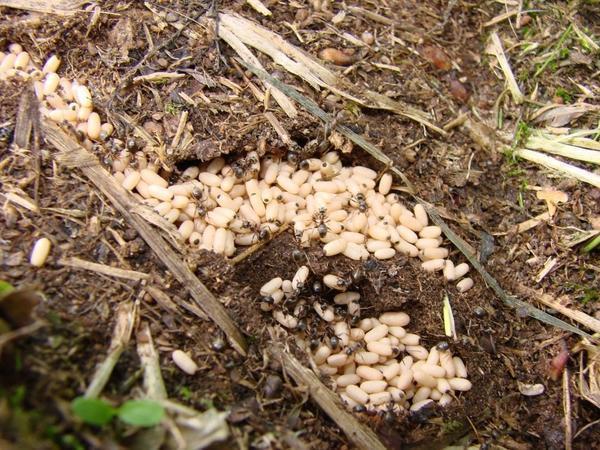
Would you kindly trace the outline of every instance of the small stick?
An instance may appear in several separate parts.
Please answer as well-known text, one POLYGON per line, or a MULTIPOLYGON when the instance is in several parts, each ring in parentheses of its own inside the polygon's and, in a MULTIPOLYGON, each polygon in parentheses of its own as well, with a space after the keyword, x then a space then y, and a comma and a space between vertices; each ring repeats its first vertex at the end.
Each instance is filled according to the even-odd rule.
POLYGON ((275 358, 280 360, 284 369, 295 381, 299 385, 306 385, 314 402, 318 404, 329 417, 341 428, 356 447, 367 450, 384 450, 386 448, 371 429, 362 424, 351 414, 345 410, 338 396, 325 386, 313 372, 304 366, 280 344, 275 344, 270 347, 270 351, 275 358))
POLYGON ((71 257, 69 258, 62 258, 57 262, 62 265, 91 271, 104 274, 105 275, 137 281, 150 279, 148 274, 132 270, 121 269, 97 263, 90 262, 76 257, 71 257))
POLYGON ((141 324, 141 329, 137 335, 137 351, 140 358, 141 365, 144 370, 144 388, 149 399, 156 400, 165 400, 168 398, 161 372, 158 354, 154 346, 149 326, 147 322, 141 324))
POLYGON ((572 426, 572 418, 571 420, 572 413, 569 384, 569 371, 568 367, 565 367, 563 373, 562 381, 563 395, 563 407, 564 411, 565 431, 565 450, 572 450, 572 437, 573 433, 572 426))
POLYGON ((103 390, 111 375, 113 370, 119 359, 122 353, 128 344, 137 318, 138 308, 138 301, 134 303, 123 303, 117 308, 116 321, 112 336, 108 355, 96 370, 88 387, 84 396, 87 398, 97 398, 103 390))

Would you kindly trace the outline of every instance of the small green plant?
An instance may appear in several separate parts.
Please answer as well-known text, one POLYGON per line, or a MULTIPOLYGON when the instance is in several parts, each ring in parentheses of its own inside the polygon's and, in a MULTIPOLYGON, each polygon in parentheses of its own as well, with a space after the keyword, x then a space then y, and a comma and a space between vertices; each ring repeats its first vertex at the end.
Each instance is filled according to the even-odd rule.
POLYGON ((104 400, 81 397, 77 397, 72 401, 71 406, 74 414, 86 423, 91 425, 100 426, 108 424, 114 417, 118 417, 121 421, 130 425, 144 427, 149 427, 157 425, 161 420, 164 415, 164 408, 159 403, 149 400, 128 400, 119 407, 113 407, 104 400))
POLYGON ((583 296, 580 299, 581 303, 584 305, 591 302, 597 302, 600 298, 600 293, 597 289, 591 288, 584 288, 583 292, 583 296))
POLYGON ((557 88, 555 94, 556 96, 561 98, 564 102, 565 103, 571 103, 573 99, 572 95, 566 90, 562 88, 557 88))
POLYGON ((174 116, 179 114, 182 109, 183 109, 182 105, 179 104, 171 101, 166 103, 164 108, 166 113, 174 116))
POLYGON ((519 120, 517 125, 512 147, 514 149, 523 145, 528 140, 532 133, 532 128, 525 122, 519 120))

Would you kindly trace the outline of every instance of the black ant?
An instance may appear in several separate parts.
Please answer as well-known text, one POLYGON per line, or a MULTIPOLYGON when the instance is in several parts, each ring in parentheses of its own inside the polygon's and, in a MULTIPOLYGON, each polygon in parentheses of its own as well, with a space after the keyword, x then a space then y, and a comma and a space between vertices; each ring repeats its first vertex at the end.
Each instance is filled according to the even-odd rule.
POLYGON ((326 225, 326 221, 328 220, 326 216, 326 211, 327 213, 326 207, 320 207, 318 211, 313 214, 313 220, 317 226, 318 233, 321 238, 323 238, 327 235, 328 229, 326 225))
POLYGON ((358 209, 361 213, 365 213, 368 209, 368 205, 365 198, 364 194, 359 192, 355 196, 350 199, 350 204, 358 209))

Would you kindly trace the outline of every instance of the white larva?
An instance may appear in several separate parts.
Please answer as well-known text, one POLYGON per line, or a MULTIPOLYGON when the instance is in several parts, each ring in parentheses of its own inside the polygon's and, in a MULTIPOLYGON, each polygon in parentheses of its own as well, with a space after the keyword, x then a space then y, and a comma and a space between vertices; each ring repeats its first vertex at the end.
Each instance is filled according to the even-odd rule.
POLYGON ((326 375, 329 376, 337 374, 338 370, 338 368, 330 366, 326 364, 322 364, 324 365, 319 366, 319 371, 322 375, 326 375))
POLYGON ((403 337, 407 334, 406 330, 402 327, 398 326, 389 326, 388 333, 392 336, 398 339, 404 338, 403 337))
POLYGON ((389 403, 392 399, 392 395, 390 392, 384 391, 385 392, 381 392, 370 394, 369 397, 369 404, 374 406, 377 405, 381 405, 385 403, 389 403))
POLYGON ((404 391, 409 388, 412 384, 413 380, 413 375, 412 370, 408 369, 404 371, 401 371, 399 375, 390 380, 390 384, 404 391))
POLYGON ((8 53, 10 54, 4 56, 0 62, 0 73, 5 73, 12 69, 14 65, 14 63, 16 59, 16 54, 12 53, 8 53))
POLYGON ((44 237, 37 240, 34 245, 30 255, 30 264, 37 267, 42 267, 45 263, 49 255, 51 247, 51 242, 48 238, 44 237))
POLYGON ((337 276, 332 274, 328 274, 323 277, 323 283, 328 287, 332 289, 340 290, 341 291, 345 291, 347 285, 344 280, 337 276))
POLYGON ((82 85, 78 85, 73 87, 73 92, 75 100, 83 107, 88 108, 92 108, 92 99, 91 94, 87 87, 82 85))
POLYGON ((368 232, 369 236, 370 236, 374 239, 384 241, 388 239, 389 237, 389 232, 382 226, 378 225, 374 225, 374 226, 369 227, 368 232))
POLYGON ((332 352, 331 348, 326 345, 320 345, 317 349, 313 356, 313 358, 316 364, 319 365, 323 364, 331 354, 332 352))
POLYGON ((327 359, 327 364, 333 367, 339 367, 343 366, 347 363, 348 357, 346 354, 342 353, 336 353, 338 354, 330 355, 327 359))
POLYGON ((365 365, 361 365, 356 368, 356 374, 365 380, 383 380, 383 374, 378 370, 369 366, 365 365))
POLYGON ((436 379, 432 376, 419 369, 413 369, 413 375, 414 379, 419 385, 424 386, 430 388, 434 388, 438 385, 436 379))
POLYGON ((57 71, 60 65, 60 60, 56 55, 52 55, 45 63, 42 69, 43 74, 53 73, 57 71))
POLYGON ((435 239, 421 238, 416 241, 415 245, 418 249, 422 250, 426 249, 435 248, 439 247, 439 242, 435 239))
POLYGON ((189 375, 194 375, 198 369, 197 365, 191 358, 188 354, 180 350, 175 350, 171 355, 173 361, 181 370, 189 375))
POLYGON ((388 248, 392 247, 390 242, 386 240, 368 239, 366 243, 366 247, 369 252, 374 253, 379 250, 388 248))
POLYGON ((424 270, 428 272, 432 272, 436 271, 443 270, 445 266, 445 260, 443 259, 432 259, 434 260, 429 260, 422 263, 421 266, 424 270))
MULTIPOLYGON (((401 366, 398 362, 394 362, 382 369, 382 373, 385 379, 389 381, 390 380, 394 378, 400 373, 401 366)), ((394 361, 396 360, 391 360, 394 361)))
POLYGON ((400 241, 400 242, 394 245, 395 249, 402 254, 412 257, 414 257, 418 256, 419 251, 414 245, 407 242, 403 240, 400 241))
POLYGON ((160 215, 164 217, 165 216, 172 210, 172 206, 170 202, 162 202, 157 204, 154 208, 155 211, 160 215))
POLYGON ((149 185, 157 185, 167 189, 168 186, 168 182, 156 173, 149 169, 145 168, 140 171, 141 179, 149 185))
POLYGON ((283 282, 283 280, 281 277, 277 277, 270 280, 266 283, 260 288, 260 294, 263 296, 268 296, 270 295, 282 286, 283 282))
POLYGON ((415 218, 419 221, 423 228, 424 227, 428 226, 428 217, 424 207, 420 204, 416 204, 414 208, 414 212, 415 218))
POLYGON ((176 209, 171 209, 164 217, 168 222, 173 224, 174 223, 180 218, 180 211, 176 209))
POLYGON ((465 274, 469 272, 470 268, 468 264, 466 263, 462 263, 455 266, 455 279, 459 279, 463 277, 465 274))
POLYGON ((471 278, 467 277, 457 283, 456 286, 458 292, 463 293, 472 288, 474 284, 473 280, 471 278))
POLYGON ((152 184, 148 186, 148 190, 151 196, 157 199, 165 202, 170 201, 173 197, 173 193, 168 189, 158 185, 152 184))
POLYGON ((376 250, 374 253, 374 257, 377 259, 381 260, 385 260, 393 258, 395 256, 396 252, 393 248, 381 248, 383 249, 376 250))
POLYGON ((360 382, 360 378, 358 375, 354 374, 344 374, 336 378, 336 383, 338 387, 346 387, 350 385, 354 385, 360 382))
MULTIPOLYGON (((406 313, 402 312, 388 312, 380 315, 378 320, 383 324, 385 324, 391 327, 403 327, 407 325, 410 321, 410 317, 406 313)), ((400 335, 396 337, 401 337, 400 335)))
POLYGON ((450 386, 453 390, 460 391, 467 391, 471 389, 472 388, 472 384, 469 380, 462 378, 455 377, 448 380, 448 382, 450 386))
POLYGON ((364 341, 368 343, 380 340, 387 335, 388 331, 388 326, 384 324, 380 324, 369 331, 365 334, 364 341))
POLYGON ((300 187, 290 178, 283 174, 279 174, 276 179, 277 185, 286 191, 292 194, 296 195, 300 192, 300 187))
POLYGON ((435 259, 444 259, 448 257, 448 249, 442 247, 439 247, 435 248, 427 248, 422 251, 422 257, 424 261, 435 259))
POLYGON ((174 195, 174 196, 171 202, 173 207, 176 208, 184 210, 188 205, 189 203, 189 199, 187 196, 179 195, 174 195))
POLYGON ((309 268, 306 266, 301 266, 296 272, 292 280, 291 285, 293 290, 298 290, 302 288, 308 278, 309 274, 309 268))
POLYGON ((181 223, 178 229, 178 231, 180 235, 183 240, 187 240, 191 235, 194 230, 194 223, 192 220, 188 220, 181 223))
POLYGON ((332 241, 328 243, 323 247, 323 251, 326 256, 333 256, 342 253, 346 248, 348 242, 344 239, 340 238, 332 241))
POLYGON ((455 268, 453 263, 451 260, 447 259, 444 266, 443 271, 443 275, 446 281, 452 281, 456 279, 455 268))
POLYGON ((436 388, 439 392, 443 394, 451 390, 452 389, 447 379, 445 378, 438 378, 437 380, 437 384, 436 388))
POLYGON ((465 365, 461 358, 455 356, 452 359, 455 369, 455 373, 456 377, 461 378, 467 378, 467 370, 465 365))
POLYGON ((379 356, 377 353, 368 351, 360 351, 355 353, 354 361, 358 364, 371 365, 377 363, 379 356))
POLYGON ((367 345, 367 350, 371 352, 375 353, 381 356, 391 356, 393 352, 391 345, 382 342, 376 341, 374 342, 369 342, 367 345))
POLYGON ((30 61, 30 57, 28 53, 26 52, 20 52, 15 59, 14 64, 14 68, 18 70, 25 70, 30 61))
POLYGON ((452 396, 446 393, 444 393, 438 402, 439 405, 443 407, 449 405, 452 401, 453 400, 452 396))
POLYGON ((212 225, 208 225, 205 229, 202 235, 202 241, 201 248, 204 249, 208 250, 212 250, 213 246, 214 236, 215 238, 216 228, 212 225))
POLYGON ((428 355, 428 350, 423 347, 419 345, 415 346, 412 346, 406 345, 405 349, 407 353, 417 359, 424 360, 426 360, 428 355))
POLYGON ((196 246, 200 244, 202 241, 202 235, 200 232, 194 231, 189 235, 188 241, 192 246, 196 246))
POLYGON ((350 303, 350 302, 357 301, 360 299, 360 293, 356 292, 344 292, 334 296, 334 303, 340 305, 346 305, 350 303))
POLYGON ((57 74, 53 73, 49 73, 46 77, 44 82, 43 85, 43 91, 44 95, 48 95, 54 93, 56 90, 59 84, 60 78, 57 74))
POLYGON ((406 211, 401 215, 399 219, 400 224, 403 225, 411 230, 415 232, 419 232, 423 229, 423 225, 407 211, 406 211))
POLYGON ((390 192, 392 184, 392 175, 388 173, 384 173, 379 181, 378 192, 384 195, 386 195, 390 192))
POLYGON ((345 391, 346 395, 356 402, 360 404, 366 404, 369 400, 369 396, 366 392, 356 385, 353 384, 346 386, 345 391))
POLYGON ((441 367, 437 365, 430 364, 424 363, 426 364, 421 365, 419 369, 423 372, 432 376, 435 378, 442 378, 446 376, 446 371, 441 367))
POLYGON ((419 232, 419 236, 422 238, 436 238, 441 236, 442 232, 441 228, 437 226, 426 226, 419 232))
POLYGON ((360 389, 369 394, 371 394, 385 391, 388 385, 387 381, 381 380, 368 380, 363 382, 359 385, 360 389))

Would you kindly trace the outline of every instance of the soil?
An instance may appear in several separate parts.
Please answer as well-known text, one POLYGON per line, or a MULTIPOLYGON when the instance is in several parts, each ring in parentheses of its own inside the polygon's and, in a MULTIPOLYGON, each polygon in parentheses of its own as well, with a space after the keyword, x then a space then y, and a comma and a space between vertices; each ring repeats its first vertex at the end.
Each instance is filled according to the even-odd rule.
MULTIPOLYGON (((151 280, 172 298, 188 299, 185 287, 179 284, 138 235, 79 172, 61 167, 52 160, 53 149, 42 142, 27 149, 17 149, 0 140, 1 195, 17 190, 38 201, 39 213, 18 206, 16 218, 5 207, 0 215, 0 278, 16 286, 34 287, 46 297, 36 314, 45 320, 45 327, 12 343, 3 353, 0 374, 0 448, 118 448, 128 440, 120 428, 102 430, 82 425, 70 412, 69 402, 84 391, 95 368, 107 352, 117 305, 137 299, 143 284, 62 266, 58 258, 69 256, 150 274, 151 280), (34 270, 28 263, 28 251, 39 236, 50 237, 54 250, 48 265, 34 270)), ((261 62, 284 82, 297 86, 343 123, 350 125, 386 153, 414 184, 418 195, 440 208, 452 228, 475 249, 491 274, 507 292, 517 293, 522 284, 568 300, 569 307, 600 316, 599 251, 584 254, 562 243, 563 232, 569 228, 590 229, 589 220, 600 212, 600 191, 584 184, 561 179, 525 161, 515 162, 493 149, 481 148, 457 127, 442 138, 411 121, 384 111, 367 110, 320 94, 261 56, 261 62), (544 212, 546 207, 527 186, 551 186, 569 193, 569 202, 561 204, 553 220, 520 234, 511 231, 515 225, 544 212), (557 267, 538 284, 534 279, 549 256, 557 258, 557 267)), ((419 334, 428 347, 444 340, 441 300, 447 292, 452 302, 459 338, 449 345, 465 362, 474 388, 449 407, 415 415, 355 415, 375 430, 389 448, 439 448, 458 441, 488 448, 529 449, 565 447, 562 381, 550 379, 549 363, 565 346, 572 348, 579 338, 520 314, 502 303, 474 272, 475 287, 464 294, 421 270, 415 261, 399 257, 363 269, 366 278, 358 284, 363 315, 401 309, 411 315, 410 331, 419 334), (529 398, 520 393, 516 382, 545 384, 544 394, 529 398)), ((190 152, 168 156, 166 168, 177 173, 193 160, 207 160, 221 153, 233 158, 262 144, 266 153, 287 151, 232 61, 233 51, 206 29, 198 41, 156 26, 151 12, 138 2, 107 1, 96 19, 84 12, 67 19, 0 7, 0 47, 19 41, 39 62, 55 51, 66 63, 60 73, 81 79, 90 86, 104 116, 128 113, 136 124, 159 123, 161 140, 169 143, 176 130, 180 111, 187 107, 176 94, 201 91, 213 101, 188 110, 196 136, 190 152), (177 81, 158 84, 122 83, 149 51, 144 27, 157 45, 167 44, 144 62, 135 75, 164 70, 195 74, 177 81), (242 87, 239 92, 223 86, 221 76, 242 87)), ((147 296, 141 298, 140 320, 150 323, 169 397, 202 411, 212 406, 228 412, 233 437, 222 448, 347 448, 351 446, 337 426, 310 400, 304 390, 287 381, 279 364, 266 357, 273 320, 259 310, 258 287, 274 276, 291 277, 300 263, 291 254, 299 245, 287 231, 235 266, 208 252, 183 255, 197 270, 198 277, 220 299, 251 344, 246 359, 227 346, 218 327, 183 310, 166 310, 147 296), (177 347, 188 351, 201 368, 195 376, 186 375, 173 365, 169 353, 177 347), (283 388, 270 397, 264 391, 268 376, 284 377, 283 388)), ((506 11, 500 2, 355 1, 355 5, 395 19, 397 28, 350 13, 336 28, 357 36, 369 30, 381 44, 359 51, 359 60, 345 78, 433 114, 436 124, 445 124, 469 110, 489 124, 497 123, 497 109, 503 110, 502 130, 513 133, 524 111, 508 102, 502 77, 491 71, 485 48, 491 30, 511 39, 539 40, 544 46, 563 31, 570 16, 593 36, 600 35, 599 13, 584 1, 569 11, 562 2, 528 2, 530 25, 514 30, 514 19, 486 27, 485 23, 506 11), (396 70, 379 70, 372 62, 394 65, 396 70), (391 32, 399 39, 391 45, 391 32)), ((156 7, 188 17, 213 17, 216 10, 236 11, 272 30, 314 56, 324 47, 352 47, 329 27, 332 12, 315 12, 314 2, 264 2, 274 14, 266 19, 241 1, 207 2, 157 2, 156 7), (301 43, 286 22, 304 31, 301 43)), ((559 88, 573 90, 573 83, 597 86, 598 66, 572 54, 534 80, 528 57, 510 59, 526 93, 539 83, 538 103, 552 100, 559 88)), ((121 357, 102 396, 119 404, 142 385, 138 356, 132 344, 121 357)), ((326 129, 303 110, 296 119, 288 119, 276 105, 270 108, 306 157, 323 138, 326 129)), ((567 364, 574 432, 600 419, 600 411, 580 396, 577 381, 580 359, 572 354, 567 364)), ((317 246, 301 250, 315 277, 332 272, 347 278, 364 264, 341 257, 326 258, 317 246)), ((14 124, 20 98, 31 88, 23 82, 0 82, 0 123, 14 124)), ((575 435, 572 448, 592 448, 597 442, 598 424, 575 435)), ((97 146, 94 150, 109 167, 119 149, 119 142, 97 146)), ((384 168, 359 149, 354 149, 345 162, 384 168)), ((124 143, 133 135, 132 127, 116 120, 117 134, 124 143)), ((574 126, 591 128, 593 120, 583 116, 574 126)), ((309 329, 316 333, 325 331, 308 317, 309 329)), ((454 248, 453 259, 462 258, 454 248)))

